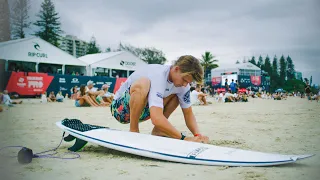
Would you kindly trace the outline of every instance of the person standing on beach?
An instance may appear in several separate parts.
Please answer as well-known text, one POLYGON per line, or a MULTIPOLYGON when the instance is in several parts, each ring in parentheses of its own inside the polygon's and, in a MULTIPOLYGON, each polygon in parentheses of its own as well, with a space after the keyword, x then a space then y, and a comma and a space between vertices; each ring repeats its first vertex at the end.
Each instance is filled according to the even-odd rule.
POLYGON ((235 84, 236 88, 234 89, 236 89, 236 93, 238 93, 240 86, 238 82, 238 80, 236 80, 235 84))
POLYGON ((308 101, 309 99, 312 103, 311 95, 310 97, 311 89, 308 81, 306 82, 305 91, 308 101))
POLYGON ((231 93, 235 93, 236 85, 234 82, 234 79, 232 79, 232 82, 230 84, 231 93))
POLYGON ((225 92, 228 92, 229 90, 228 79, 225 79, 225 92))
POLYGON ((151 118, 154 127, 151 133, 152 135, 161 136, 190 141, 206 143, 210 140, 208 137, 201 134, 194 115, 192 109, 190 97, 190 83, 194 81, 201 83, 203 79, 203 69, 198 59, 190 55, 183 55, 172 66, 168 65, 150 64, 132 73, 116 93, 111 105, 111 113, 121 124, 130 124, 130 131, 139 133, 139 123, 147 120, 151 118), (194 136, 187 137, 176 129, 168 120, 168 119, 171 114, 179 105, 182 109, 186 125, 193 135, 194 136))

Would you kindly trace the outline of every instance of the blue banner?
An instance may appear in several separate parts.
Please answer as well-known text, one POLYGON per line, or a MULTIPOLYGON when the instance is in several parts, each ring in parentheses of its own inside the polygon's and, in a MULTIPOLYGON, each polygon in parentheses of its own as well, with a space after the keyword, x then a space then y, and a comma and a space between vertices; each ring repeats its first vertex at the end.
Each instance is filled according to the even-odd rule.
POLYGON ((267 91, 267 93, 270 89, 270 77, 261 76, 261 81, 260 85, 254 85, 251 81, 251 76, 238 75, 240 76, 238 76, 238 81, 241 89, 242 88, 247 88, 251 87, 251 90, 258 91, 261 86, 262 90, 263 91, 267 91))
POLYGON ((109 92, 113 92, 115 86, 116 78, 107 77, 103 76, 81 76, 67 75, 63 75, 53 74, 55 75, 50 74, 50 76, 54 76, 54 78, 51 83, 47 90, 48 95, 53 90, 55 94, 61 90, 64 97, 67 92, 70 96, 71 92, 71 88, 75 86, 79 87, 82 85, 86 85, 89 80, 93 81, 95 83, 94 87, 97 88, 101 88, 103 84, 107 84, 110 85, 109 92))

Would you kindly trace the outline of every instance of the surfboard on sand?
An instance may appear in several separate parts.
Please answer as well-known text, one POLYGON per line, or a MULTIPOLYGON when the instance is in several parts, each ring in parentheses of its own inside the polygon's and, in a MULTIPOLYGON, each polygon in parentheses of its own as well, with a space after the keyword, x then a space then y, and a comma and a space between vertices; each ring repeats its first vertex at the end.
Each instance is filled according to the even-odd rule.
POLYGON ((218 146, 207 144, 198 143, 163 137, 117 130, 106 127, 99 126, 88 124, 83 124, 80 120, 74 119, 64 119, 64 120, 57 122, 56 125, 69 135, 63 139, 66 141, 71 141, 76 140, 75 143, 69 150, 74 151, 78 151, 84 147, 89 142, 112 149, 120 151, 150 158, 183 163, 203 165, 241 166, 269 166, 292 163, 313 156, 312 154, 302 155, 287 155, 271 153, 266 153, 218 146))

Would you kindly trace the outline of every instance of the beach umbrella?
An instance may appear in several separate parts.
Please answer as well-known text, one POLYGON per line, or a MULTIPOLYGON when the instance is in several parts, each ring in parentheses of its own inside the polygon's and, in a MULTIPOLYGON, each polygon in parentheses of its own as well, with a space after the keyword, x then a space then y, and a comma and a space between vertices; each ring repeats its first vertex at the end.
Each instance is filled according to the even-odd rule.
POLYGON ((278 89, 274 92, 287 92, 281 88, 279 89, 278 89))

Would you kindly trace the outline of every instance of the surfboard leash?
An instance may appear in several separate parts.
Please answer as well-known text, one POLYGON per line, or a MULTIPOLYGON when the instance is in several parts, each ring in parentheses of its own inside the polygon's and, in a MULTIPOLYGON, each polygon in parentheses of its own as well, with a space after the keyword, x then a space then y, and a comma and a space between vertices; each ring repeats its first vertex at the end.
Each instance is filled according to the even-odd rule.
POLYGON ((1 154, 0 155, 4 157, 11 158, 18 158, 18 162, 21 164, 26 164, 31 163, 32 159, 35 158, 52 158, 68 160, 81 158, 80 157, 80 154, 71 151, 63 153, 66 154, 72 154, 76 156, 74 157, 69 157, 53 156, 57 154, 58 154, 57 150, 60 146, 61 145, 64 138, 65 132, 63 132, 61 140, 59 144, 56 148, 49 150, 33 154, 33 150, 23 146, 7 146, 0 148, 0 152, 5 149, 12 148, 21 148, 17 155, 13 156, 5 156, 1 154), (53 153, 48 153, 51 152, 53 153))

